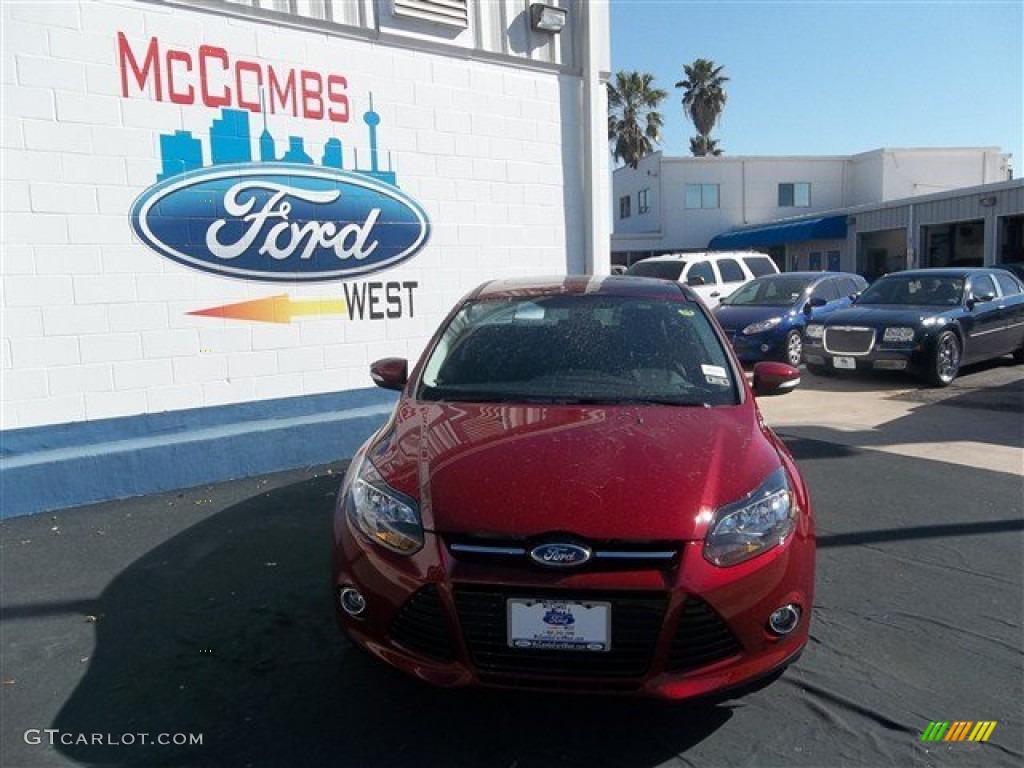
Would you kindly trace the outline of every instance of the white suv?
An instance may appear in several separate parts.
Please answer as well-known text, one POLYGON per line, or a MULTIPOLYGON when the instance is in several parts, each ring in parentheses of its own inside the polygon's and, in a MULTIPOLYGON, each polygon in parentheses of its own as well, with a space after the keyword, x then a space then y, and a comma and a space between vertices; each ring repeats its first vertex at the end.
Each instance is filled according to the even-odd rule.
POLYGON ((760 252, 709 251, 705 252, 670 254, 651 257, 635 263, 627 271, 627 275, 658 278, 686 283, 701 298, 710 309, 718 305, 721 300, 750 280, 765 275, 778 273, 779 269, 770 257, 760 252))

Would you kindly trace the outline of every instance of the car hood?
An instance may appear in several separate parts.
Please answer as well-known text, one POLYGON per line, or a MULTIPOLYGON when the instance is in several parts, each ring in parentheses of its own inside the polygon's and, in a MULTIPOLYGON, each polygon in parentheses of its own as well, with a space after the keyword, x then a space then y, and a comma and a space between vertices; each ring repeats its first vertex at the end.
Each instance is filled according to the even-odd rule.
POLYGON ((788 306, 732 306, 720 304, 714 311, 715 317, 723 329, 736 332, 742 331, 749 324, 775 317, 781 317, 785 320, 789 318, 792 308, 788 306))
POLYGON ((703 538, 714 509, 747 495, 780 465, 780 459, 761 422, 752 398, 742 405, 729 407, 595 406, 539 406, 500 404, 399 403, 395 416, 369 449, 369 456, 389 485, 419 500, 424 527, 441 533, 504 537, 526 537, 551 532, 570 533, 592 539, 661 540, 694 540, 703 538))
POLYGON ((855 306, 835 311, 821 321, 827 326, 842 325, 853 325, 876 326, 900 324, 913 326, 925 319, 942 315, 951 309, 931 306, 893 305, 870 305, 865 307, 855 306))

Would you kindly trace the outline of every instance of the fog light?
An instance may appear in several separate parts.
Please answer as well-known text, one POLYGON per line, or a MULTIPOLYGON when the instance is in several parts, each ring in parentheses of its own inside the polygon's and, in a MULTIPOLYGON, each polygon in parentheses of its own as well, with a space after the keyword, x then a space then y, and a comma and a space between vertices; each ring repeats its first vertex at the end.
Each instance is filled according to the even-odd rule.
POLYGON ((339 600, 342 609, 348 614, 353 617, 357 617, 364 612, 366 605, 366 601, 363 595, 357 589, 350 587, 345 587, 340 591, 339 600))
POLYGON ((777 635, 784 636, 790 633, 796 628, 799 623, 801 614, 799 606, 790 604, 779 608, 772 613, 769 619, 769 627, 777 635))

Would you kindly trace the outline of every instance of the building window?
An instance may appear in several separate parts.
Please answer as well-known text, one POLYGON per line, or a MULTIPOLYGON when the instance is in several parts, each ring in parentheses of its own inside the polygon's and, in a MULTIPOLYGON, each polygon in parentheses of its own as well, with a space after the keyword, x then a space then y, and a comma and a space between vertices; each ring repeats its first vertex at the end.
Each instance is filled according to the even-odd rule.
POLYGON ((687 209, 715 209, 719 208, 719 185, 715 184, 687 184, 685 187, 685 205, 687 209))
POLYGON ((649 188, 638 191, 638 214, 641 215, 648 213, 649 209, 649 188))
POLYGON ((780 183, 778 186, 778 207, 810 207, 811 203, 811 184, 806 182, 798 182, 796 183, 780 183))
POLYGON ((625 219, 631 217, 631 197, 628 195, 619 198, 619 215, 620 219, 625 219))

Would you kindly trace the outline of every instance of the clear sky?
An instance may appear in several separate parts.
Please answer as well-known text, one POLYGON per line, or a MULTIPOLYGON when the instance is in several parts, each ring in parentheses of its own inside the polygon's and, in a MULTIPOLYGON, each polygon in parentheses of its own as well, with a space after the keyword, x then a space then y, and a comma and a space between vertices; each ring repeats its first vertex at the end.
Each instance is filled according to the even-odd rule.
POLYGON ((689 139, 696 131, 681 111, 682 90, 673 86, 684 77, 681 65, 706 57, 725 67, 727 101, 719 126, 712 135, 728 155, 844 155, 884 147, 937 147, 998 146, 1011 154, 1015 178, 1024 177, 1024 0, 970 0, 966 2, 780 2, 773 0, 746 2, 679 0, 610 0, 612 70, 637 70, 654 74, 657 85, 670 93, 660 108, 666 119, 661 148, 667 155, 689 155, 689 139))

